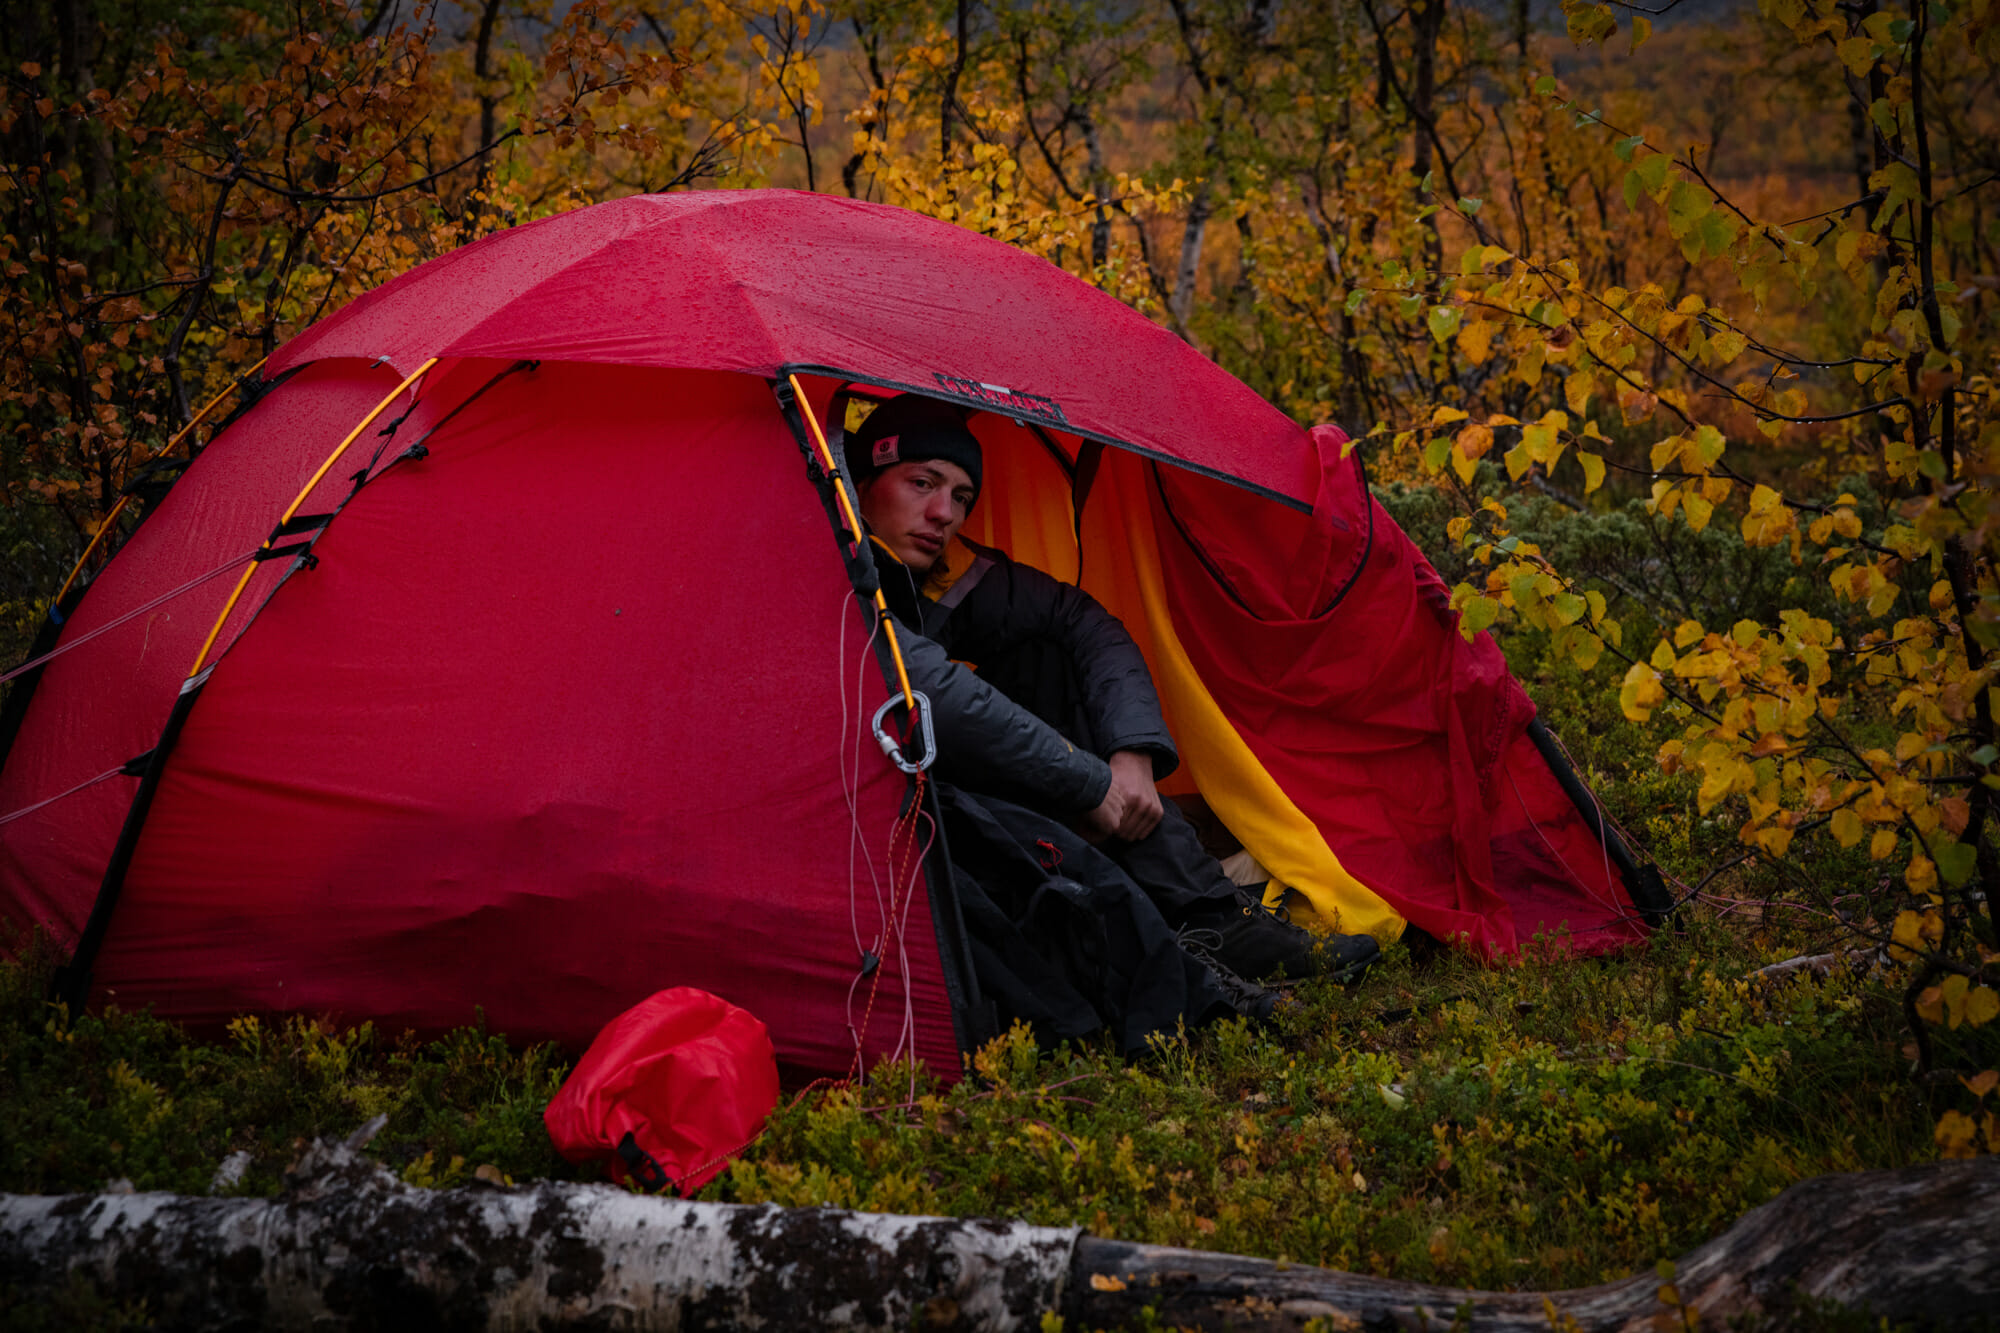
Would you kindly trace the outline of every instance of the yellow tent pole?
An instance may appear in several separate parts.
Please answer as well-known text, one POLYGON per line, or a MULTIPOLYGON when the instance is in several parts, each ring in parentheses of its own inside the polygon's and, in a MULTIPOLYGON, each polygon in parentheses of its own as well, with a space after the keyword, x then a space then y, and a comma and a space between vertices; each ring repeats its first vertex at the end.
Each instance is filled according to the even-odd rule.
MULTIPOLYGON (((169 453, 221 403, 262 367, 269 358, 260 360, 216 395, 184 426, 145 461, 149 463, 169 453)), ((112 510, 99 525, 96 532, 56 595, 54 602, 59 604, 130 500, 130 494, 121 495, 112 510)))
MULTIPOLYGON (((323 478, 358 437, 407 389, 437 363, 438 357, 426 360, 375 406, 324 461, 279 518, 271 537, 267 537, 260 550, 270 550, 278 530, 293 517, 323 478)), ((199 674, 210 651, 234 607, 257 569, 259 563, 253 560, 243 573, 206 638, 189 673, 190 678, 199 674)))
MULTIPOLYGON (((832 480, 843 516, 859 542, 863 537, 863 528, 854 504, 849 498, 844 476, 836 464, 824 433, 811 407, 805 391, 796 374, 791 374, 788 379, 816 444, 823 466, 832 480)), ((893 621, 888 612, 885 596, 878 587, 873 599, 887 635, 906 706, 914 712, 915 700, 893 621)))

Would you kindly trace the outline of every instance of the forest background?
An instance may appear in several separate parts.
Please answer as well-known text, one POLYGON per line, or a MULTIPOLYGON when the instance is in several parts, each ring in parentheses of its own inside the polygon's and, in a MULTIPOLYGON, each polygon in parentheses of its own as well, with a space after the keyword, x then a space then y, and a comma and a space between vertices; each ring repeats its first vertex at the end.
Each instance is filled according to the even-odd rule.
MULTIPOLYGON (((1190 1104, 1056 1096, 1089 1053, 987 1052, 988 1089, 907 1099, 890 1127, 864 1085, 790 1109, 722 1196, 1027 1213, 1074 1194, 1083 1222, 1135 1235, 1489 1284, 1595 1279, 1683 1245, 1802 1173, 2000 1151, 1996 685, 2000 109, 1994 0, 1773 0, 1703 9, 1516 0, 784 0, 195 3, 22 0, 1 30, 0 647, 15 662, 226 414, 229 390, 289 335, 422 260, 528 219, 639 191, 778 184, 904 205, 1030 249, 1172 328, 1304 424, 1335 420, 1357 437, 1379 495, 1452 583, 1467 632, 1493 631, 1611 812, 1679 887, 1678 929, 1584 985, 1551 961, 1509 971, 1392 959, 1386 1009, 1329 995, 1271 1039, 1227 1033, 1153 1072, 1190 1104), (1329 1185, 1392 1241, 1283 1228, 1338 1207, 1256 1194, 1298 1161, 1341 1164, 1329 1185), (1208 1145, 1181 1163, 1132 1156, 1132 1125, 1168 1122, 1208 1145), (1363 1114, 1293 1084, 1301 1061, 1379 1099, 1363 1114), (1355 1161, 1394 1142, 1414 1185, 1385 1195, 1355 1161), (1571 1245, 1530 1242, 1534 1212, 1573 1196, 1571 1245), (1470 1067, 1531 1108, 1511 1119, 1458 1084, 1470 1067), (1743 974, 1802 950, 1830 955, 1774 988, 1743 974), (1036 1177, 1020 1154, 1092 1169, 1096 1186, 1036 1177), (983 1124, 1001 1167, 976 1181, 969 1136, 983 1124), (1203 1121, 1212 1099, 1286 1112, 1203 1121), (1394 1129, 1414 1099, 1437 1112, 1417 1134, 1394 1129)), ((8 974, 23 1023, 6 1044, 15 1091, 63 1067, 52 1041, 101 1056, 68 1107, 7 1137, 7 1188, 75 1188, 217 1054, 177 1057, 183 1084, 146 1064, 172 1043, 137 1018, 72 1029, 33 1010, 32 961, 8 974)), ((469 1059, 467 1130, 411 1125, 400 1165, 426 1184, 489 1167, 561 1170, 527 1130, 478 1135, 536 1100, 554 1058, 466 1041, 449 1049, 250 1022, 229 1051, 320 1071, 330 1107, 361 1110, 353 1069, 469 1059)), ((199 1189, 195 1165, 161 1140, 149 1179, 199 1189)), ((282 1145, 282 1134, 222 1126, 194 1143, 282 1145)))

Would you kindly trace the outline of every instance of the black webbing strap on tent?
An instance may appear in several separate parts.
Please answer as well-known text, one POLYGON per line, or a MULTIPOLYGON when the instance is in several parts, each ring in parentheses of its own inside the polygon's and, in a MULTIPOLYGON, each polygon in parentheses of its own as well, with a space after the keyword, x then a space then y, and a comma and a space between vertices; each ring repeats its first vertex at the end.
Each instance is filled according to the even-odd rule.
POLYGON ((139 467, 120 490, 120 496, 133 496, 149 508, 159 503, 195 459, 191 456, 182 458, 157 457, 146 462, 139 467))
MULTIPOLYGON (((1084 437, 1080 442, 1077 456, 1071 476, 1071 498, 1074 533, 1078 551, 1078 584, 1081 585, 1082 547, 1082 524, 1086 504, 1099 472, 1106 447, 1102 442, 1084 437)), ((1038 425, 1034 431, 1046 440, 1046 434, 1038 425)))
POLYGON ((317 558, 309 553, 317 539, 317 535, 290 544, 276 545, 280 538, 305 533, 316 534, 333 519, 338 511, 296 515, 273 529, 266 545, 253 554, 253 561, 260 562, 298 556, 308 569, 317 565, 317 558))
POLYGON ((1527 731, 1536 748, 1593 835, 1600 841, 1625 883, 1629 895, 1649 926, 1657 929, 1667 923, 1675 904, 1656 865, 1639 863, 1626 843, 1603 819, 1596 800, 1579 779, 1563 749, 1538 716, 1530 721, 1527 731))
POLYGON ((95 961, 105 938, 137 846, 139 835, 160 783, 167 762, 196 700, 215 668, 213 663, 183 684, 156 746, 146 754, 141 780, 117 840, 90 915, 69 962, 57 968, 52 980, 51 998, 63 1004, 73 1017, 81 1012, 87 1000, 95 961))
MULTIPOLYGON (((122 891, 142 831, 168 761, 187 718, 219 661, 219 656, 184 682, 156 745, 146 756, 140 784, 121 829, 89 918, 69 963, 56 969, 51 995, 76 1015, 87 1002, 92 972, 122 891)), ((378 471, 374 469, 404 422, 416 411, 420 400, 414 398, 404 411, 376 433, 381 440, 368 464, 353 476, 351 489, 330 512, 293 515, 277 524, 254 561, 294 558, 293 570, 281 572, 270 591, 245 622, 254 622, 292 573, 318 564, 312 548, 364 487, 402 460, 429 456, 422 442, 505 377, 540 364, 522 359, 498 373, 431 427, 419 440, 378 471), (282 537, 303 536, 303 540, 281 544, 282 537)))

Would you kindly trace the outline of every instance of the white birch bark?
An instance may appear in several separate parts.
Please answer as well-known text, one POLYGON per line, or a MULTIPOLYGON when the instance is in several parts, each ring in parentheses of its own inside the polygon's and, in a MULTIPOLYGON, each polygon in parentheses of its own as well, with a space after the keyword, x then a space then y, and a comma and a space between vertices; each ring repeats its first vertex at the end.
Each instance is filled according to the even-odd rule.
MULTIPOLYGON (((1228 1255, 1098 1239, 1026 1223, 692 1203, 634 1195, 611 1187, 552 1183, 433 1191, 411 1188, 359 1154, 360 1134, 343 1146, 315 1146, 277 1199, 131 1194, 0 1197, 0 1290, 17 1300, 50 1301, 82 1284, 119 1303, 142 1301, 158 1327, 169 1329, 477 1329, 710 1330, 714 1329, 1039 1330, 1050 1313, 1071 1329, 1118 1328, 1149 1318, 1160 1328, 1259 1330, 1443 1328, 1543 1333, 1553 1306, 1564 1329, 1632 1333, 1680 1324, 1650 1271, 1604 1286, 1555 1293, 1462 1291, 1228 1255)), ((1806 1296, 1932 1327, 1988 1328, 2000 1303, 2000 1158, 1806 1180, 1679 1261, 1676 1286, 1709 1327, 1753 1313, 1765 1329, 1789 1328, 1806 1296)))

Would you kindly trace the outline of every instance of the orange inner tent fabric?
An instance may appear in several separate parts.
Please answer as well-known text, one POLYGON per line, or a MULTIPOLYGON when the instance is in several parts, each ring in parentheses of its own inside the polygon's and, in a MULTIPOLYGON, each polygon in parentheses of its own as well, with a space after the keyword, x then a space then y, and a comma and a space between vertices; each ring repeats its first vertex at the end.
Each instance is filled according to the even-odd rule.
POLYGON ((1339 431, 1314 432, 1322 463, 1321 496, 1307 515, 1219 480, 1112 448, 1102 452, 1078 524, 1074 507, 1079 441, 988 415, 973 420, 988 448, 987 481, 965 535, 1082 586, 1121 618, 1148 658, 1185 763, 1162 790, 1200 796, 1279 886, 1299 892, 1327 926, 1393 940, 1409 922, 1490 953, 1509 954, 1536 935, 1566 934, 1568 947, 1592 952, 1639 938, 1645 929, 1604 849, 1524 734, 1534 711, 1489 638, 1463 639, 1430 566, 1373 501, 1339 431))
POLYGON ((1337 429, 1306 431, 1174 334, 1032 253, 900 208, 784 190, 634 196, 524 224, 418 266, 288 341, 243 388, 247 400, 94 580, 76 585, 42 631, 56 655, 17 680, 0 715, 0 915, 77 946, 64 995, 154 1004, 163 1016, 213 1024, 243 1011, 301 1011, 433 1031, 485 1017, 513 1037, 583 1046, 607 1019, 666 985, 697 985, 756 1013, 788 1068, 822 1074, 912 1054, 948 1075, 989 1031, 952 877, 921 780, 891 767, 867 726, 891 690, 869 642, 878 627, 792 388, 828 424, 839 387, 931 394, 971 411, 989 459, 969 534, 1096 594, 1146 652, 1186 762, 1167 790, 1200 794, 1261 865, 1339 928, 1388 938, 1414 928, 1502 957, 1551 932, 1577 950, 1613 948, 1645 932, 1579 785, 1545 760, 1531 705, 1488 636, 1464 637, 1431 568, 1376 503, 1337 429))

